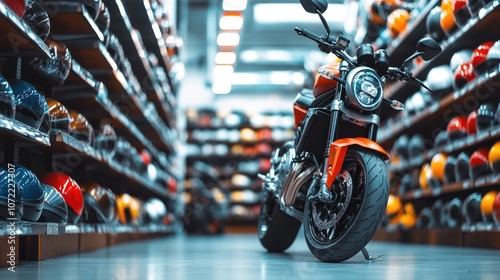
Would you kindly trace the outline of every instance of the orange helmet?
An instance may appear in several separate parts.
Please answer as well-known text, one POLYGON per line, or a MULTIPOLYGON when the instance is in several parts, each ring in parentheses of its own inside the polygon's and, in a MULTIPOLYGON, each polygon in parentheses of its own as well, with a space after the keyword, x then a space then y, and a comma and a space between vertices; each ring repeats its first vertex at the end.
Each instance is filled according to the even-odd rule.
POLYGON ((69 125, 70 134, 76 138, 85 142, 93 146, 94 136, 94 129, 84 116, 77 112, 73 110, 69 110, 70 120, 70 127, 69 125))
POLYGON ((444 180, 445 164, 448 156, 442 153, 438 153, 433 156, 433 157, 430 164, 431 168, 431 177, 439 179, 442 183, 444 180))
POLYGON ((397 225, 400 219, 403 214, 403 205, 400 198, 397 196, 390 194, 388 200, 386 211, 386 215, 388 219, 389 223, 389 225, 393 225, 391 226, 397 225))
POLYGON ((419 184, 421 189, 424 190, 428 189, 429 187, 428 180, 430 176, 431 170, 431 168, 429 164, 427 163, 422 166, 419 178, 419 184))
POLYGON ((56 100, 50 98, 46 98, 47 103, 49 108, 49 113, 51 121, 51 128, 54 129, 58 129, 67 133, 69 133, 69 126, 70 120, 69 113, 66 107, 62 104, 56 100))
POLYGON ((495 190, 492 190, 485 194, 482 198, 480 205, 482 217, 484 222, 493 222, 493 215, 492 217, 493 212, 493 208, 494 202, 499 191, 495 190))
POLYGON ((128 194, 124 193, 118 197, 116 203, 117 205, 119 221, 123 224, 138 224, 140 221, 141 212, 142 204, 140 200, 128 194))
POLYGON ((488 159, 489 165, 492 171, 496 173, 500 173, 500 141, 497 141, 490 149, 488 155, 488 159))
POLYGON ((449 35, 456 31, 457 28, 453 12, 453 5, 454 1, 452 0, 443 0, 441 4, 441 9, 442 11, 440 20, 440 24, 443 31, 448 35, 449 35))
POLYGON ((416 224, 417 216, 416 218, 416 213, 414 207, 412 203, 406 203, 404 206, 404 212, 401 217, 400 216, 399 222, 403 228, 404 229, 412 229, 416 224))
POLYGON ((407 10, 401 9, 397 9, 390 14, 387 21, 387 27, 390 33, 390 34, 393 38, 397 37, 400 33, 404 32, 406 29, 407 24, 410 19, 410 14, 407 10))

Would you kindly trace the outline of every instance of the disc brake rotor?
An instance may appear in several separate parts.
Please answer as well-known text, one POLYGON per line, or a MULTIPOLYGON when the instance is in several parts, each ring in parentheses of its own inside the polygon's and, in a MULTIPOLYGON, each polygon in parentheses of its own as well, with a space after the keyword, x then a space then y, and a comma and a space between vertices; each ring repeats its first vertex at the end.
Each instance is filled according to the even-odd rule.
POLYGON ((349 172, 343 169, 336 178, 332 191, 336 192, 337 198, 333 203, 327 203, 317 202, 312 204, 312 216, 314 224, 318 229, 323 230, 331 228, 340 220, 346 211, 350 203, 353 191, 353 181, 349 172))

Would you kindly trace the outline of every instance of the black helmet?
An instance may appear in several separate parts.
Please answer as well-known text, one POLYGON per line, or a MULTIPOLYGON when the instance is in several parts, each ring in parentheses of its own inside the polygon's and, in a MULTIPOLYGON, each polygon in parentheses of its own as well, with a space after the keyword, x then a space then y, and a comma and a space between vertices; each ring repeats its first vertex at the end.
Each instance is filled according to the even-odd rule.
POLYGON ((32 221, 36 222, 41 216, 44 202, 44 196, 45 192, 39 180, 33 172, 25 167, 17 164, 15 166, 15 180, 19 187, 21 192, 21 196, 23 201, 23 213, 22 220, 32 221))
POLYGON ((480 206, 482 198, 482 194, 476 192, 471 194, 464 200, 462 207, 462 215, 465 219, 465 223, 470 226, 470 225, 474 225, 478 222, 482 221, 482 218, 480 206))
POLYGON ((55 57, 48 58, 36 57, 31 60, 28 64, 34 69, 36 74, 39 76, 40 80, 45 81, 54 86, 59 86, 63 84, 67 78, 70 72, 72 63, 71 55, 68 49, 64 43, 50 39, 47 39, 46 42, 49 47, 55 51, 55 57))
POLYGON ((30 27, 41 39, 45 41, 47 39, 50 32, 50 21, 49 16, 45 9, 35 0, 26 0, 26 11, 23 17, 25 21, 30 27))
POLYGON ((16 111, 15 118, 20 121, 36 129, 39 129, 43 121, 47 106, 45 98, 34 86, 24 81, 20 80, 15 80, 15 82, 11 84, 16 100, 16 111))
POLYGON ((164 219, 167 214, 167 209, 165 205, 160 199, 156 198, 149 198, 144 204, 145 216, 145 220, 143 220, 147 223, 158 224, 162 224, 164 219))
POLYGON ((41 184, 45 191, 44 198, 44 204, 42 212, 38 222, 49 222, 61 224, 66 224, 68 219, 68 208, 66 203, 61 193, 51 186, 46 184, 41 184))
POLYGON ((82 188, 84 200, 84 207, 81 219, 82 219, 82 222, 93 223, 109 223, 116 219, 117 212, 116 197, 112 191, 95 183, 89 184, 83 184, 82 188))
POLYGON ((495 124, 496 111, 494 107, 491 103, 487 103, 480 105, 477 111, 476 126, 477 130, 480 131, 487 129, 488 129, 495 124))
POLYGON ((21 220, 23 213, 23 205, 22 194, 18 184, 16 183, 12 184, 12 179, 10 174, 14 172, 15 167, 9 165, 7 169, 0 167, 0 220, 4 220, 11 219, 21 220), (15 212, 9 211, 12 205, 9 205, 9 201, 13 201, 15 212), (14 197, 12 197, 12 189, 14 192, 14 197))
POLYGON ((457 163, 457 158, 451 155, 447 157, 445 164, 444 177, 444 181, 446 184, 450 184, 456 181, 455 176, 455 170, 457 163))
POLYGON ((467 6, 470 12, 473 17, 476 17, 479 11, 482 7, 483 6, 481 0, 467 0, 467 6))
POLYGON ((399 195, 402 196, 407 193, 413 190, 418 189, 419 189, 418 179, 414 178, 411 174, 405 174, 402 178, 400 184, 399 191, 399 195))
POLYGON ((442 130, 435 136, 434 143, 434 147, 438 147, 447 143, 448 139, 448 134, 446 130, 442 130))
POLYGON ((0 114, 9 118, 14 118, 15 114, 15 100, 14 96, 13 91, 10 85, 3 75, 0 74, 0 114))
POLYGON ((132 159, 130 155, 130 151, 132 150, 132 146, 128 141, 121 137, 118 137, 114 149, 112 153, 112 155, 117 162, 121 164, 124 168, 131 168, 132 164, 132 159))
POLYGON ((50 110, 47 102, 45 102, 44 105, 44 113, 43 115, 41 124, 39 129, 40 131, 48 134, 51 128, 51 119, 50 110))
POLYGON ((425 143, 424 139, 420 134, 416 134, 410 138, 408 145, 408 154, 409 158, 414 158, 418 156, 422 156, 427 150, 425 147, 425 143))
POLYGON ((440 25, 441 7, 439 6, 435 6, 430 12, 426 19, 426 26, 427 34, 432 38, 438 42, 442 41, 445 37, 446 36, 440 25))
POLYGON ((401 135, 396 141, 393 146, 393 148, 400 157, 404 159, 408 159, 408 147, 409 137, 406 135, 401 135))
POLYGON ((462 223, 462 214, 461 210, 462 206, 462 201, 458 198, 457 197, 446 203, 445 207, 447 215, 447 227, 451 228, 455 228, 462 223))
POLYGON ((96 148, 102 150, 109 152, 111 152, 114 148, 117 141, 117 137, 116 133, 114 129, 110 123, 105 121, 102 121, 98 130, 97 129, 96 144, 96 148))
POLYGON ((470 154, 465 152, 461 152, 458 156, 455 168, 455 180, 458 182, 463 181, 461 180, 469 179, 469 168, 470 154))
POLYGON ((438 227, 438 228, 444 226, 442 225, 441 224, 441 210, 443 207, 443 203, 441 199, 437 199, 432 205, 431 210, 434 223, 435 221, 435 226, 438 227))
POLYGON ((431 209, 428 207, 426 207, 422 209, 417 217, 416 226, 417 229, 429 229, 434 228, 436 227, 432 213, 431 209))

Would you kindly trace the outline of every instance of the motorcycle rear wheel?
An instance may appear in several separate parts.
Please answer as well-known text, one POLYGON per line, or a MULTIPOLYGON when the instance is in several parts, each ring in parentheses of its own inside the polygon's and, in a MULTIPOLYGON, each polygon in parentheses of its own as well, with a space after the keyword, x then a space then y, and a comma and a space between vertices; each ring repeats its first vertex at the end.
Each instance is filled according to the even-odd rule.
POLYGON ((341 172, 347 180, 342 184, 338 176, 332 188, 337 197, 333 203, 311 202, 306 200, 304 223, 304 232, 307 245, 314 256, 321 261, 338 263, 351 258, 364 248, 378 229, 384 217, 389 193, 389 183, 387 166, 384 161, 379 155, 359 147, 350 147, 346 155, 341 172))

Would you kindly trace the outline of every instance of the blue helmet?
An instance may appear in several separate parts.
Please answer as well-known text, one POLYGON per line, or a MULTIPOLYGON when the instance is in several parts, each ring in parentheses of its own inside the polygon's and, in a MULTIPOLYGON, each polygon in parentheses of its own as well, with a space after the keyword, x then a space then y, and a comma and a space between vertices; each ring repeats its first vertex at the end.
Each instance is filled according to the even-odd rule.
POLYGON ((23 214, 22 219, 29 221, 37 221, 40 217, 42 213, 45 192, 39 180, 33 172, 22 165, 16 164, 14 167, 15 180, 18 185, 20 189, 21 195, 23 202, 23 214))
POLYGON ((34 86, 27 82, 20 80, 15 80, 11 85, 13 90, 16 101, 16 111, 15 118, 20 121, 36 129, 39 129, 43 121, 45 113, 48 113, 48 106, 45 98, 34 86))
POLYGON ((68 210, 67 205, 61 193, 51 186, 46 184, 41 184, 44 189, 44 203, 42 213, 38 221, 41 222, 51 222, 61 224, 66 224, 68 219, 68 210))
POLYGON ((13 91, 10 85, 3 75, 0 74, 0 114, 5 116, 9 118, 14 118, 15 112, 15 100, 14 96, 13 91))

